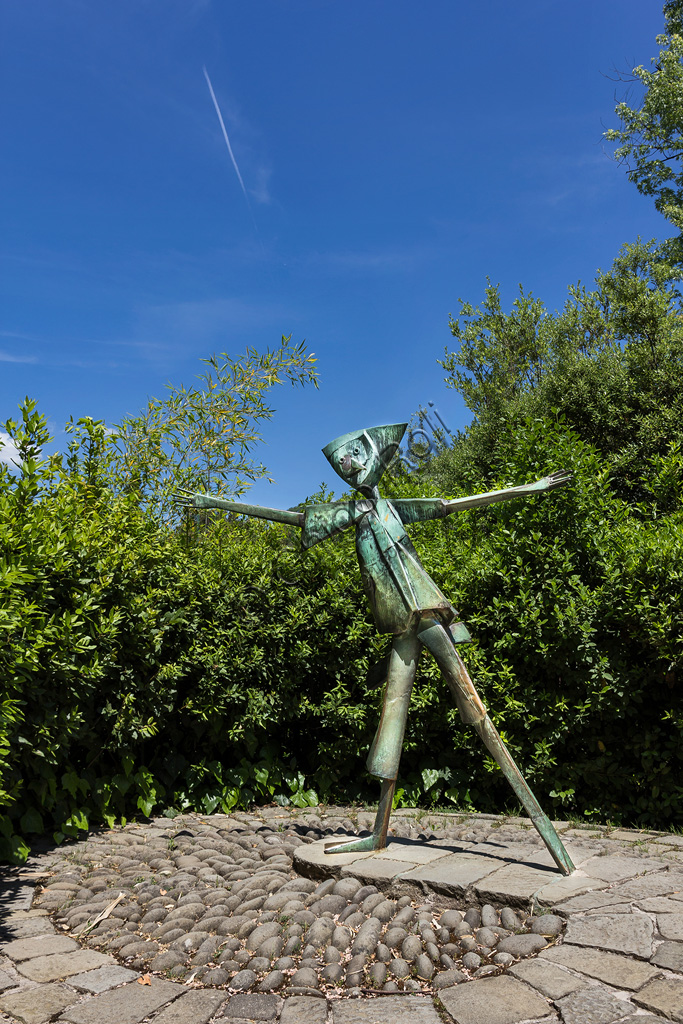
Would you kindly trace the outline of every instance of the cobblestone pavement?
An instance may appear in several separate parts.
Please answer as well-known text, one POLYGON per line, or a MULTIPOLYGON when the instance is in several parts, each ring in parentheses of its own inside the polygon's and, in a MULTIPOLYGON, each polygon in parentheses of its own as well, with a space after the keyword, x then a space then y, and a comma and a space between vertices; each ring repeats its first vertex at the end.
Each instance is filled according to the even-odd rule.
POLYGON ((195 1024, 270 1021, 282 1024, 436 1024, 513 1024, 536 1021, 546 1024, 653 1024, 656 1020, 683 1023, 683 836, 555 823, 578 870, 567 879, 560 875, 527 818, 396 811, 389 845, 382 853, 326 856, 323 839, 369 828, 375 814, 348 808, 294 810, 270 806, 245 814, 161 818, 89 834, 85 839, 35 853, 23 868, 5 870, 0 883, 0 1022, 87 1024, 195 1024))

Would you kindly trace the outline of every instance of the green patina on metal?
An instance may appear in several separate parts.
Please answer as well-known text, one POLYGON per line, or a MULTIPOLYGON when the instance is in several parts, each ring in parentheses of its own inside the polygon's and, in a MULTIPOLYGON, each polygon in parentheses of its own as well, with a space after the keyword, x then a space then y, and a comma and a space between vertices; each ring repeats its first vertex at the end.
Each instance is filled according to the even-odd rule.
POLYGON ((548 491, 568 483, 572 475, 561 470, 530 484, 451 500, 432 498, 386 500, 379 496, 378 482, 400 445, 407 423, 384 425, 342 435, 322 450, 337 474, 363 496, 358 500, 307 506, 302 513, 270 509, 191 492, 178 493, 178 504, 196 508, 217 508, 301 527, 304 550, 346 529, 355 527, 357 552, 364 588, 379 630, 394 636, 389 659, 382 714, 367 762, 368 771, 382 780, 381 796, 372 835, 326 847, 327 853, 377 850, 385 847, 411 693, 422 648, 430 650, 458 707, 462 721, 473 726, 507 778, 561 871, 567 875, 575 869, 556 831, 538 803, 492 723, 454 644, 471 640, 470 634, 452 605, 424 569, 404 525, 439 518, 458 511, 548 491))

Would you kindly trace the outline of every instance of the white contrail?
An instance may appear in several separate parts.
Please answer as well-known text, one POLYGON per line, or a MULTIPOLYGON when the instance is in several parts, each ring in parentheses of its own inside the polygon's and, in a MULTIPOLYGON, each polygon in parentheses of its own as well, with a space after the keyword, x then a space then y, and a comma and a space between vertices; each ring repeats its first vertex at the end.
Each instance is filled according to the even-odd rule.
POLYGON ((250 208, 248 196, 240 171, 233 152, 218 102, 215 95, 209 75, 205 66, 203 66, 203 71, 210 93, 220 124, 229 154, 243 193, 248 206, 250 208))

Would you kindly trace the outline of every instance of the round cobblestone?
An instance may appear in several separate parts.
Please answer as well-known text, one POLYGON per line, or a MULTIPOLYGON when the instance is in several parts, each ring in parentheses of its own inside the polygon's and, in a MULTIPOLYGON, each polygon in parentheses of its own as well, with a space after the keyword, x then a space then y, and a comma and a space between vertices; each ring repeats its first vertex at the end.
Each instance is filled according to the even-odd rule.
POLYGON ((563 927, 563 919, 557 915, 547 914, 531 920, 531 933, 549 937, 560 935, 563 927))
POLYGON ((462 963, 465 968, 472 971, 480 967, 483 959, 475 952, 467 952, 462 958, 462 963))
POLYGON ((342 983, 345 975, 345 971, 341 964, 331 963, 326 965, 322 972, 322 977, 325 982, 336 986, 342 983))
POLYGON ((390 972, 395 978, 402 979, 408 977, 410 974, 410 966, 403 958, 396 958, 389 961, 388 968, 390 972))
POLYGON ((258 985, 256 989, 260 992, 266 992, 275 991, 281 988, 284 984, 286 980, 286 976, 282 970, 273 970, 268 973, 258 985))

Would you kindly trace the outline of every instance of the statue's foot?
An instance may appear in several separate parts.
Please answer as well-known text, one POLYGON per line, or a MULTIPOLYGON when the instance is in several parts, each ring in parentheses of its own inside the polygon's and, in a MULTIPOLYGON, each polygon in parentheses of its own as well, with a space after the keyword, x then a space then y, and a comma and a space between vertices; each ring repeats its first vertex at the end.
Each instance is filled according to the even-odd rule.
POLYGON ((383 845, 379 836, 371 834, 365 837, 361 837, 340 843, 325 843, 324 854, 348 853, 357 852, 367 852, 380 849, 383 845))

